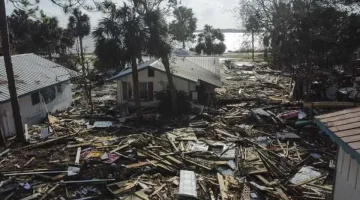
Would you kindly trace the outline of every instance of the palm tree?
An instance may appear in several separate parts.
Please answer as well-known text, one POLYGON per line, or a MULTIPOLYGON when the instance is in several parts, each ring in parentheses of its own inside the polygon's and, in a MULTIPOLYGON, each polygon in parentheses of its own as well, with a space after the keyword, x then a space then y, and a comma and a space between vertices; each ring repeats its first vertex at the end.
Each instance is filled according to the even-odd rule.
POLYGON ((90 19, 88 15, 82 13, 79 9, 75 8, 72 13, 72 16, 69 17, 68 30, 72 31, 74 36, 78 38, 79 43, 80 47, 80 57, 83 75, 83 77, 85 93, 88 99, 89 103, 91 107, 91 114, 93 111, 92 98, 90 93, 90 89, 88 87, 87 82, 86 73, 83 44, 83 38, 88 35, 90 34, 90 19))
POLYGON ((16 131, 17 139, 22 142, 25 142, 25 138, 22 119, 18 100, 17 95, 16 86, 12 64, 10 53, 10 47, 9 40, 8 27, 6 17, 5 3, 4 0, 0 0, 0 27, 1 37, 2 51, 4 55, 4 60, 7 76, 8 82, 8 86, 12 108, 15 126, 16 131))
MULTIPOLYGON (((121 8, 117 8, 112 2, 104 2, 104 13, 108 15, 100 21, 97 29, 93 32, 93 36, 96 42, 96 48, 95 53, 100 54, 100 49, 105 46, 110 46, 120 53, 118 56, 120 64, 126 63, 130 63, 132 68, 133 89, 134 95, 136 114, 139 120, 141 117, 141 107, 138 76, 137 63, 138 59, 141 60, 145 35, 142 28, 143 27, 141 19, 134 9, 129 7, 125 2, 121 8), (115 42, 112 44, 109 42, 115 42)), ((99 59, 103 59, 102 57, 98 57, 99 59)), ((112 67, 118 67, 117 65, 112 67)))
POLYGON ((149 34, 147 43, 146 48, 146 52, 150 55, 161 59, 165 69, 169 84, 169 88, 172 102, 172 113, 176 116, 178 112, 177 103, 177 95, 175 86, 173 80, 172 74, 170 68, 170 63, 169 58, 171 50, 171 47, 167 41, 168 37, 168 31, 169 33, 168 27, 164 18, 160 11, 160 10, 149 11, 144 17, 147 27, 147 31, 149 34))

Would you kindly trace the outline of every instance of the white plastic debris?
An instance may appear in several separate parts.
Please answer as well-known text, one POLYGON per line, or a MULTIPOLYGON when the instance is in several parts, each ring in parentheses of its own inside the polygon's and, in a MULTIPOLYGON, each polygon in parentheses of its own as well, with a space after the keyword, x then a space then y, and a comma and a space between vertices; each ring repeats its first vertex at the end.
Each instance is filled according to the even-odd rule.
POLYGON ((193 198, 197 198, 196 185, 196 177, 194 172, 192 171, 181 170, 180 172, 180 176, 179 193, 179 197, 193 198))

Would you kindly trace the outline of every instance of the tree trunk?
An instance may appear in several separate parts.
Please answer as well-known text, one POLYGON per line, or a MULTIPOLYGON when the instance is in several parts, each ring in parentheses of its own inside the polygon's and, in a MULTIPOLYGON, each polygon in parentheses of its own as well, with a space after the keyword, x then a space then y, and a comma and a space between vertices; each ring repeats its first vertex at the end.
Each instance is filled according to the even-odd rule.
POLYGON ((88 89, 86 72, 85 63, 83 48, 83 43, 82 43, 83 41, 81 37, 79 37, 80 51, 81 62, 83 75, 84 87, 85 94, 89 104, 90 106, 92 102, 91 101, 91 97, 89 95, 89 91, 88 89))
POLYGON ((268 58, 267 60, 268 56, 268 51, 266 46, 265 45, 264 52, 264 61, 268 61, 268 58))
POLYGON ((252 61, 255 61, 254 55, 255 51, 254 44, 254 33, 252 30, 252 61))
POLYGON ((0 0, 0 28, 2 43, 2 48, 4 57, 4 61, 7 75, 8 82, 8 86, 12 108, 17 138, 19 141, 24 142, 26 141, 25 138, 22 119, 21 115, 20 110, 17 94, 13 68, 11 60, 9 39, 7 22, 6 15, 5 5, 4 0, 0 0))
POLYGON ((134 56, 131 60, 132 71, 133 87, 133 92, 135 103, 136 115, 138 119, 140 119, 142 118, 141 109, 140 94, 139 87, 138 74, 136 58, 134 56))
POLYGON ((186 47, 185 42, 185 40, 182 41, 183 45, 183 49, 187 48, 186 47))
POLYGON ((173 82, 173 78, 170 70, 170 66, 169 59, 168 55, 161 57, 161 59, 166 71, 166 74, 168 79, 170 92, 172 103, 172 112, 175 117, 178 113, 177 96, 176 90, 175 86, 173 82))

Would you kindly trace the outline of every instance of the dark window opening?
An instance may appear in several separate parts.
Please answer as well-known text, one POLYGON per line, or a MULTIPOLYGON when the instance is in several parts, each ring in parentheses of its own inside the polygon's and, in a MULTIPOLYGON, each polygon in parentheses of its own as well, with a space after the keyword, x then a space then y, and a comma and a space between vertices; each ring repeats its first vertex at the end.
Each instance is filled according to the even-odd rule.
POLYGON ((40 99, 39 94, 38 92, 31 94, 32 105, 36 105, 40 103, 40 99))
POLYGON ((54 87, 50 87, 46 88, 40 91, 41 94, 45 103, 47 104, 53 101, 56 97, 56 92, 54 87))
POLYGON ((148 68, 148 77, 154 77, 155 75, 155 70, 152 68, 148 68))
POLYGON ((140 99, 147 100, 148 98, 148 92, 147 83, 140 82, 139 85, 140 95, 140 99))
POLYGON ((129 95, 132 96, 129 94, 128 87, 128 83, 126 82, 121 82, 123 94, 123 100, 128 100, 129 99, 129 95))

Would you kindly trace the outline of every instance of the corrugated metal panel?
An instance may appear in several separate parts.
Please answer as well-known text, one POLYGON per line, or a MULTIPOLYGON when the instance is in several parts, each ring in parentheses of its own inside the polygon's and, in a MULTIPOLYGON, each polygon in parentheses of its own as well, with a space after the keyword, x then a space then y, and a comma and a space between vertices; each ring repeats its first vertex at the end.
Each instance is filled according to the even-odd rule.
MULTIPOLYGON (((72 76, 76 76, 76 72, 68 69, 34 54, 22 54, 20 55, 15 55, 11 57, 15 76, 17 90, 18 96, 20 96, 40 89, 52 85, 69 80, 72 76)), ((3 57, 0 57, 0 102, 6 101, 10 99, 7 82, 6 71, 3 57)))
POLYGON ((219 58, 217 57, 186 57, 186 59, 195 64, 196 64, 201 67, 215 74, 220 77, 220 69, 219 58))
POLYGON ((360 108, 351 108, 353 109, 348 109, 319 116, 315 117, 315 121, 323 131, 324 131, 340 146, 360 163, 360 108))

